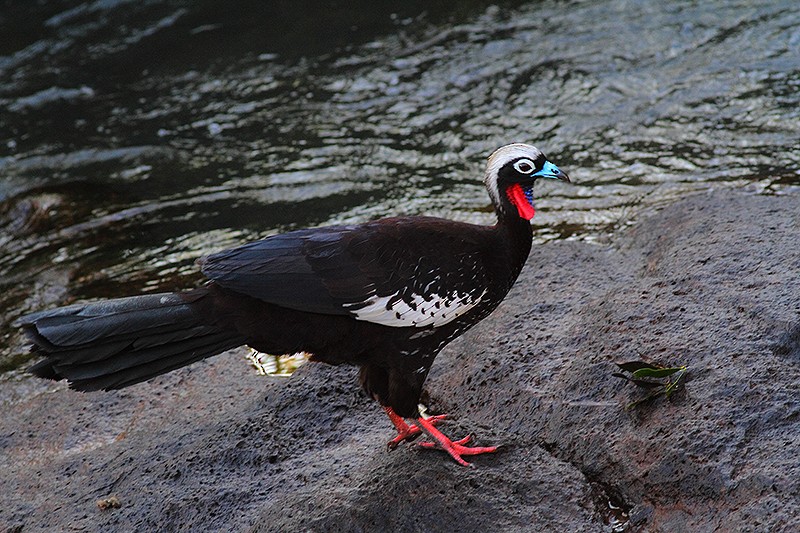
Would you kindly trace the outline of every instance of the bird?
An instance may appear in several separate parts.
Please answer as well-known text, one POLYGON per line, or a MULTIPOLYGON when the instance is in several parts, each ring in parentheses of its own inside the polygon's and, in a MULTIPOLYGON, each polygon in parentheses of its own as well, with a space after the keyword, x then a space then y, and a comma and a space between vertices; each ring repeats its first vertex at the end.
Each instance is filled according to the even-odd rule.
POLYGON ((425 433, 430 440, 419 446, 444 450, 460 465, 473 466, 463 457, 495 452, 498 446, 469 446, 470 436, 453 441, 437 427, 448 415, 426 416, 419 403, 424 383, 439 350, 489 315, 502 302, 523 268, 532 247, 531 219, 535 216, 533 186, 540 177, 570 182, 569 177, 533 145, 514 142, 496 149, 488 158, 483 180, 497 216, 495 225, 480 225, 428 216, 391 217, 358 224, 317 227, 278 234, 203 257, 197 261, 206 281, 198 287, 178 292, 149 294, 72 305, 29 314, 15 321, 29 339, 31 352, 44 357, 27 369, 36 376, 53 380, 67 379, 72 390, 89 391, 121 389, 243 345, 264 353, 279 355, 306 352, 310 361, 357 366, 361 387, 383 408, 398 434, 388 444, 390 450, 425 433))

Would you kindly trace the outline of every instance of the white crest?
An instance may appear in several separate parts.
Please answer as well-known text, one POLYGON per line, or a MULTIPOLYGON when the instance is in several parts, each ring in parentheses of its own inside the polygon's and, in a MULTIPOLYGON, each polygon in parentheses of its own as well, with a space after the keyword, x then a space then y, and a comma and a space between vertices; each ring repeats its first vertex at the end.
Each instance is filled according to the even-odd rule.
POLYGON ((485 185, 495 206, 500 206, 502 196, 498 186, 498 175, 499 171, 503 166, 516 159, 524 157, 534 161, 543 156, 542 153, 534 146, 522 143, 513 143, 502 147, 494 151, 489 157, 487 163, 484 180, 485 185))

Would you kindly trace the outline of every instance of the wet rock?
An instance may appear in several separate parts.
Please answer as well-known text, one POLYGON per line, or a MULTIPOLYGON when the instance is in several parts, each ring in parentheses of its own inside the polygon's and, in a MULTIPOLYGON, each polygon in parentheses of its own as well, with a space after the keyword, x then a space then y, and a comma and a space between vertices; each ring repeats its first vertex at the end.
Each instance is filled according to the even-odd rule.
POLYGON ((651 213, 630 230, 616 235, 610 247, 562 241, 537 246, 511 296, 490 318, 441 353, 429 382, 431 408, 455 415, 444 427, 454 435, 471 431, 480 443, 504 443, 501 453, 473 458, 477 469, 460 468, 442 454, 404 446, 390 453, 384 448, 393 431, 378 408, 356 389, 353 369, 309 364, 287 379, 258 377, 244 362, 242 349, 120 392, 83 394, 35 380, 38 391, 5 403, 0 424, 0 525, 29 531, 77 529, 316 531, 453 531, 611 531, 608 503, 620 508, 629 531, 786 531, 800 526, 798 451, 800 447, 797 341, 800 315, 800 253, 796 244, 800 219, 796 197, 773 197, 717 192, 688 198, 651 213), (690 367, 684 392, 626 411, 624 406, 640 394, 630 383, 612 377, 616 361, 636 358, 690 367), (96 502, 112 495, 121 507, 99 510, 96 502))

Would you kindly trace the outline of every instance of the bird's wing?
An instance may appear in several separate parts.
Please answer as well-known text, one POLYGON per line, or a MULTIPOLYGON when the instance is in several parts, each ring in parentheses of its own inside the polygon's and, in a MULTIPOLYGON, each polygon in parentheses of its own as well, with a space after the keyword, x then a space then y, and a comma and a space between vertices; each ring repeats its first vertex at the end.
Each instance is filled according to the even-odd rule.
POLYGON ((433 218, 397 218, 355 226, 336 226, 285 233, 212 255, 201 260, 202 273, 223 287, 270 303, 297 310, 316 313, 352 316, 357 319, 397 327, 439 326, 448 323, 477 305, 485 293, 488 283, 479 230, 474 226, 433 218))

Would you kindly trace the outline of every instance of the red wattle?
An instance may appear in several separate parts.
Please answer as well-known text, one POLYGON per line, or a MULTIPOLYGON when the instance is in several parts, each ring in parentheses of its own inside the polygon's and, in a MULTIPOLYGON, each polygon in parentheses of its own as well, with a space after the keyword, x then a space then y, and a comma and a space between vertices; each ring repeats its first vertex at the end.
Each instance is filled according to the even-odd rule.
POLYGON ((523 189, 520 184, 515 184, 507 189, 507 194, 511 202, 517 209, 520 217, 527 220, 531 220, 535 214, 535 210, 526 197, 523 189))

